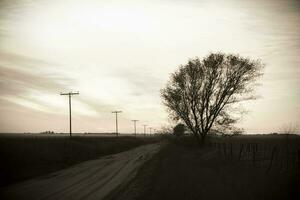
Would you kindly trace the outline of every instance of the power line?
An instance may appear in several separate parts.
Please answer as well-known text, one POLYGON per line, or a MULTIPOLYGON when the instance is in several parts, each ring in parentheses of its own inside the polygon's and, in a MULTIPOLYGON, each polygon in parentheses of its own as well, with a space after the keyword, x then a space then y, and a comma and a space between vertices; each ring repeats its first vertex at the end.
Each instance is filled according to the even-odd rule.
POLYGON ((70 92, 68 93, 60 93, 60 95, 68 95, 69 99, 69 125, 70 133, 70 137, 72 137, 72 125, 71 110, 71 96, 74 95, 79 95, 79 92, 70 92))
POLYGON ((116 114, 116 135, 118 138, 118 113, 122 113, 122 111, 113 111, 111 112, 116 114))
POLYGON ((136 122, 140 120, 130 120, 134 122, 134 130, 135 138, 137 136, 136 133, 136 122))

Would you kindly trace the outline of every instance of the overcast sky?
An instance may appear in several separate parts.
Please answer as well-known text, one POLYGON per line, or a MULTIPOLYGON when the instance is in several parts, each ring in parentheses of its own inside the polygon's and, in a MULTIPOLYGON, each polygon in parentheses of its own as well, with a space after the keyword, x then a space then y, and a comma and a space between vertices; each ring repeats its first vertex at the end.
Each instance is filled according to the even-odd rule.
POLYGON ((170 75, 178 66, 187 62, 189 58, 206 56, 211 52, 238 53, 242 56, 260 60, 267 65, 264 70, 265 74, 257 91, 261 98, 243 106, 250 112, 238 124, 249 133, 265 133, 278 131, 285 124, 300 124, 300 33, 300 2, 296 0, 223 0, 160 0, 115 1, 87 0, 83 1, 69 0, 0 0, 0 132, 38 132, 48 130, 68 132, 68 97, 59 95, 60 92, 79 91, 81 95, 73 97, 73 128, 75 132, 114 132, 114 115, 110 112, 115 109, 124 111, 119 117, 121 132, 132 132, 133 126, 132 119, 138 119, 138 131, 142 131, 142 123, 156 128, 169 123, 167 114, 161 102, 159 91, 166 83, 170 75))

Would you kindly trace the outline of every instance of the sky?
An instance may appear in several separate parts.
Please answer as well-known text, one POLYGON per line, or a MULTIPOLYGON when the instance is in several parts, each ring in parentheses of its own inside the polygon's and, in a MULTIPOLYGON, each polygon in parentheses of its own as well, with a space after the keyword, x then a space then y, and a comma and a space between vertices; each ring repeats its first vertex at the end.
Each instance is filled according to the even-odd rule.
POLYGON ((79 91, 80 95, 72 96, 72 119, 74 132, 115 132, 115 116, 110 111, 117 110, 123 111, 119 116, 119 132, 124 133, 133 132, 133 119, 137 119, 137 131, 143 133, 143 124, 158 129, 171 123, 160 97, 160 89, 165 86, 170 76, 181 64, 185 64, 189 59, 197 57, 201 58, 213 52, 236 53, 252 59, 259 59, 265 64, 264 75, 260 80, 256 91, 260 99, 242 104, 247 113, 242 117, 237 126, 244 128, 246 133, 259 133, 280 132, 284 126, 291 125, 299 127, 300 123, 300 33, 300 2, 296 0, 168 0, 131 0, 115 1, 87 0, 83 1, 75 0, 0 0, 0 132, 39 132, 49 130, 57 132, 68 132, 68 98, 59 92, 79 91))

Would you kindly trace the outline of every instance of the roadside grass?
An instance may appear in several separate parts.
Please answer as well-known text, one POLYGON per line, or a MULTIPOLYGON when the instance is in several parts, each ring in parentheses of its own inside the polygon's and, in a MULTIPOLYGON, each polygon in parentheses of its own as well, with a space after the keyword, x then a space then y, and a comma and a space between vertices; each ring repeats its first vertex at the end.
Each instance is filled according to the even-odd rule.
MULTIPOLYGON (((274 161, 271 170, 267 170, 270 163, 272 149, 276 144, 278 149, 286 149, 285 136, 239 136, 234 138, 213 137, 208 138, 207 145, 201 148, 198 147, 193 138, 189 137, 177 138, 171 138, 166 146, 140 169, 135 179, 126 187, 121 190, 111 199, 121 199, 125 200, 134 199, 152 200, 169 199, 175 200, 218 199, 299 199, 300 177, 298 161, 293 162, 291 158, 288 167, 284 166, 286 162, 284 150, 282 153, 283 157, 279 156, 280 152, 274 161), (263 155, 263 151, 268 151, 265 154, 265 161, 257 159, 262 157, 256 157, 256 163, 253 165, 253 157, 251 151, 245 150, 239 160, 240 149, 242 145, 246 146, 254 143, 259 145, 255 155, 263 155), (228 157, 228 149, 224 155, 223 145, 213 145, 216 143, 226 144, 230 147, 232 143, 234 144, 233 153, 233 157, 228 157)), ((297 152, 300 139, 298 136, 291 136, 289 147, 289 152, 297 152)), ((293 159, 298 159, 296 155, 293 159)))
POLYGON ((82 136, 73 136, 71 140, 68 136, 56 136, 52 135, 48 136, 42 135, 28 135, 16 134, 12 135, 4 134, 0 136, 0 154, 1 158, 0 173, 0 186, 4 186, 21 181, 56 171, 84 161, 97 158, 105 155, 117 153, 136 147, 140 145, 152 143, 158 141, 158 137, 137 137, 137 138, 128 136, 120 137, 82 136))

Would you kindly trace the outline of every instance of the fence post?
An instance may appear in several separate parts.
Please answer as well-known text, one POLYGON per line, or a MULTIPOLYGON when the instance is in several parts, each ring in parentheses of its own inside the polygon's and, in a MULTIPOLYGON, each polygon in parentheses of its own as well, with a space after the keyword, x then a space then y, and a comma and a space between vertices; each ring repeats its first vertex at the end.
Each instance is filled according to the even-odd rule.
POLYGON ((267 169, 266 173, 269 172, 270 168, 271 169, 274 157, 276 150, 277 149, 275 145, 272 150, 271 158, 269 166, 267 169))
POLYGON ((223 145, 223 150, 225 158, 227 158, 226 145, 226 143, 223 143, 222 147, 223 145))
POLYGON ((300 168, 300 150, 299 148, 297 154, 298 160, 297 158, 298 164, 298 168, 300 168))
POLYGON ((240 148, 239 156, 239 160, 241 160, 241 156, 243 151, 244 145, 243 143, 240 148))
POLYGON ((248 153, 252 152, 251 151, 250 147, 250 143, 247 143, 247 148, 246 148, 248 153))
POLYGON ((256 144, 254 144, 252 145, 253 159, 253 166, 255 166, 256 152, 256 144))
POLYGON ((289 165, 289 147, 287 144, 286 149, 286 165, 288 171, 289 165))
POLYGON ((232 143, 230 143, 230 153, 231 161, 233 158, 233 152, 232 147, 232 143))

